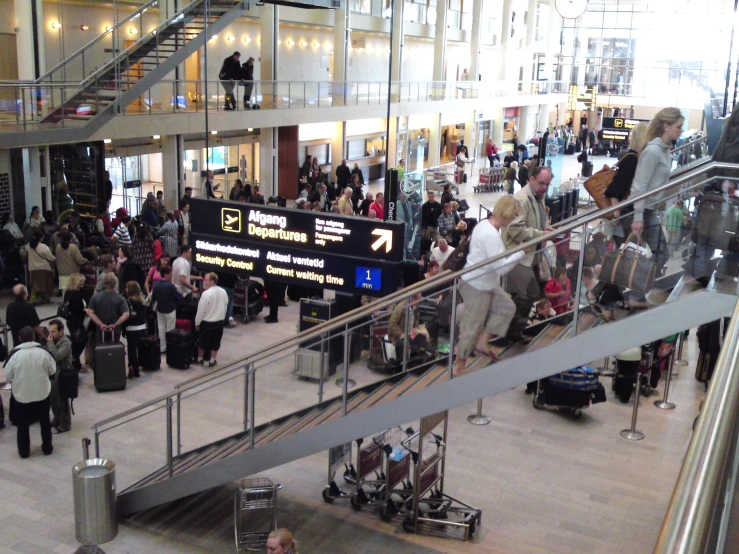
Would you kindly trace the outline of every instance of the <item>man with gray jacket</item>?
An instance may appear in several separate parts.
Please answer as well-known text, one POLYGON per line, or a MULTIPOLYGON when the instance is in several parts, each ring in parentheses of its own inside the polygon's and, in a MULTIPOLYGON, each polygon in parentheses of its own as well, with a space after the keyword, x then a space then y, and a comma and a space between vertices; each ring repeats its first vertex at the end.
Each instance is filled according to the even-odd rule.
MULTIPOLYGON (((545 200, 548 188, 553 176, 550 170, 543 166, 536 166, 530 173, 528 184, 514 194, 521 208, 519 214, 503 232, 506 251, 521 244, 539 238, 551 230, 547 222, 545 200)), ((536 274, 537 264, 546 262, 540 248, 534 253, 527 254, 508 274, 506 282, 506 290, 511 296, 516 305, 517 311, 508 331, 508 336, 511 340, 520 341, 524 339, 522 333, 526 326, 533 303, 542 297, 541 289, 536 274)))
POLYGON ((72 342, 64 332, 64 323, 57 318, 49 322, 49 339, 45 347, 56 361, 57 371, 53 377, 50 398, 51 408, 53 416, 51 424, 54 429, 52 432, 56 434, 63 433, 71 430, 71 406, 70 399, 63 396, 60 390, 61 372, 74 371, 72 363, 72 342))
POLYGON ((50 455, 53 451, 51 426, 49 418, 51 385, 49 377, 56 373, 56 362, 49 352, 34 341, 36 333, 30 326, 25 326, 18 331, 21 344, 14 348, 4 366, 4 370, 7 381, 12 384, 13 396, 15 402, 13 419, 17 427, 17 448, 21 458, 28 458, 30 454, 30 444, 29 427, 32 422, 38 420, 41 428, 42 448, 43 455, 50 455))

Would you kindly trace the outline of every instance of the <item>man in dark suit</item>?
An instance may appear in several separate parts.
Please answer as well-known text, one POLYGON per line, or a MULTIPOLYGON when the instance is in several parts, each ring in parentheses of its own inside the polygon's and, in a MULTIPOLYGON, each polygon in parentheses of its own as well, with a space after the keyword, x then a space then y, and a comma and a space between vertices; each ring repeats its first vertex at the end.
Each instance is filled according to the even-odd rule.
POLYGON ((236 110, 235 98, 233 92, 237 81, 241 81, 243 77, 242 67, 240 61, 240 53, 237 51, 225 59, 219 73, 219 78, 224 89, 225 93, 225 110, 236 110))
POLYGON ((336 175, 337 179, 336 184, 339 190, 343 190, 349 183, 351 179, 351 172, 347 164, 347 160, 342 158, 342 163, 337 167, 336 171, 336 175))

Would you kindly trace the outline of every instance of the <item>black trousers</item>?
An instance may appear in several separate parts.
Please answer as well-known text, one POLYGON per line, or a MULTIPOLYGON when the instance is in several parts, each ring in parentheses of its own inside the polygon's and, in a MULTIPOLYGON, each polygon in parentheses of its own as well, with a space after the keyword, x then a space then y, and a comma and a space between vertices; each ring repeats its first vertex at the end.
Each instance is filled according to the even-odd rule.
POLYGON ((280 305, 284 300, 285 292, 285 285, 279 282, 268 280, 264 280, 264 284, 268 299, 269 307, 269 313, 267 317, 271 319, 277 319, 278 315, 278 309, 280 305))
POLYGON ((14 408, 14 418, 17 429, 17 443, 18 451, 21 457, 28 457, 30 453, 30 438, 29 427, 31 422, 38 420, 41 428, 42 450, 45 453, 49 453, 53 450, 51 426, 49 417, 50 405, 50 400, 47 395, 47 398, 36 402, 26 403, 16 402, 14 408))
POLYGON ((139 341, 146 336, 147 332, 145 329, 135 331, 127 331, 126 335, 128 346, 128 365, 136 370, 140 368, 140 363, 138 357, 138 349, 139 341))

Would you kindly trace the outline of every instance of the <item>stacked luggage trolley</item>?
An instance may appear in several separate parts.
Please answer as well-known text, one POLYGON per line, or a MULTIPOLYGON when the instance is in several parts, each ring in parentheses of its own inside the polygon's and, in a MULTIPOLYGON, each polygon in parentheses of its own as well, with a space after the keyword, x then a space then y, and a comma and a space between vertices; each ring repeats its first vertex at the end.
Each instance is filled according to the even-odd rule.
POLYGON ((502 166, 494 166, 496 167, 485 168, 481 168, 479 172, 479 181, 477 186, 473 186, 473 190, 475 193, 500 192, 504 190, 504 173, 506 168, 502 166))
POLYGON ((276 503, 278 491, 283 487, 279 484, 275 485, 267 478, 248 478, 242 479, 235 493, 234 512, 234 528, 237 554, 246 551, 256 551, 263 552, 270 532, 277 529, 277 508, 276 503), (250 522, 256 522, 267 529, 244 531, 244 515, 245 511, 250 522))
POLYGON ((370 507, 385 521, 401 519, 404 530, 413 533, 423 533, 466 540, 472 539, 481 522, 481 510, 443 493, 446 456, 446 443, 448 411, 422 418, 419 432, 398 427, 381 432, 368 440, 360 439, 356 441, 356 470, 352 463, 352 442, 331 449, 329 455, 329 485, 321 492, 325 502, 332 503, 338 499, 347 499, 354 510, 370 507), (344 484, 340 487, 336 481, 336 473, 344 466, 344 484))
POLYGON ((445 185, 450 185, 454 194, 459 195, 459 190, 457 180, 457 176, 456 165, 452 164, 448 164, 426 169, 424 174, 426 190, 441 194, 445 185))

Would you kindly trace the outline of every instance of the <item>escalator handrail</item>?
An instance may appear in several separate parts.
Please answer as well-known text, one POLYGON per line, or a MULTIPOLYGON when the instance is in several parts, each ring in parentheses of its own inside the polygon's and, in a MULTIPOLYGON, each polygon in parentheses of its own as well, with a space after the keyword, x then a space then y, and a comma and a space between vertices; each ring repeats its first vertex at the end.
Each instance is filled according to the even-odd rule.
MULTIPOLYGON (((331 333, 349 328, 351 323, 357 323, 371 316, 373 312, 390 308, 416 295, 433 290, 466 274, 479 269, 513 254, 553 240, 563 234, 635 203, 661 194, 683 184, 690 183, 698 176, 713 170, 739 170, 739 164, 712 162, 654 190, 633 196, 623 202, 608 208, 594 212, 589 217, 571 222, 542 236, 507 250, 503 253, 456 272, 445 271, 429 279, 416 283, 386 296, 377 301, 348 312, 297 334, 288 340, 273 344, 240 360, 231 363, 221 369, 203 376, 197 377, 179 384, 174 391, 151 400, 94 424, 91 428, 96 429, 155 404, 162 402, 219 378, 251 366, 248 371, 256 371, 254 363, 285 352, 304 343, 318 339, 331 337, 331 333)), ((701 186, 716 178, 712 177, 690 185, 689 190, 701 186)))
POLYGON ((721 510, 724 502, 731 502, 731 498, 726 498, 727 473, 733 460, 734 441, 737 431, 737 418, 739 414, 739 319, 739 305, 738 301, 719 357, 689 446, 682 465, 654 550, 654 554, 688 554, 709 552, 717 552, 716 513, 721 510))

